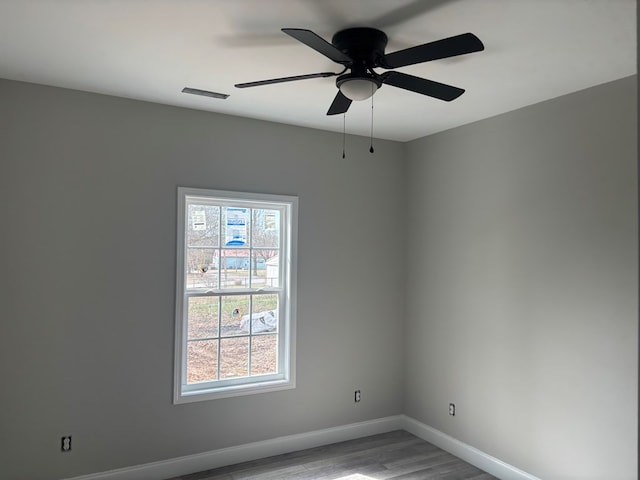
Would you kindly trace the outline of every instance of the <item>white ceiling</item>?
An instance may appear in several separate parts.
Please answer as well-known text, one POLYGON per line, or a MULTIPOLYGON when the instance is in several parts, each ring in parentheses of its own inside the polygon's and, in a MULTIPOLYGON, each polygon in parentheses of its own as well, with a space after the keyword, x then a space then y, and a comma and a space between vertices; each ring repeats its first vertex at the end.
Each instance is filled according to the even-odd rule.
MULTIPOLYGON (((623 0, 171 0, 0 0, 0 77, 328 130, 342 131, 343 115, 327 117, 326 112, 336 93, 335 78, 322 78, 244 89, 234 88, 235 83, 326 71, 341 71, 340 66, 280 31, 282 27, 310 29, 329 41, 336 31, 356 25, 383 29, 390 38, 386 53, 466 32, 475 33, 485 44, 485 51, 397 69, 401 71, 467 89, 464 95, 450 103, 384 85, 374 96, 374 135, 379 138, 406 141, 636 73, 636 0, 623 0), (180 93, 184 86, 231 94, 225 101, 180 93)), ((370 135, 371 101, 354 102, 346 116, 347 133, 370 135)))

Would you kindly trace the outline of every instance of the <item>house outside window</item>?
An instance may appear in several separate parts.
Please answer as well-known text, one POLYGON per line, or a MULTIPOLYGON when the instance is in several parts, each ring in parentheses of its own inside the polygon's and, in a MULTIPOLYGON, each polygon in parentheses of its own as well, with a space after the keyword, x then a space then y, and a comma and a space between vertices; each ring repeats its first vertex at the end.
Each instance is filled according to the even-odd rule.
POLYGON ((297 198, 290 196, 232 192, 179 187, 178 195, 177 274, 174 403, 181 403, 278 390, 295 387, 295 342, 297 198))

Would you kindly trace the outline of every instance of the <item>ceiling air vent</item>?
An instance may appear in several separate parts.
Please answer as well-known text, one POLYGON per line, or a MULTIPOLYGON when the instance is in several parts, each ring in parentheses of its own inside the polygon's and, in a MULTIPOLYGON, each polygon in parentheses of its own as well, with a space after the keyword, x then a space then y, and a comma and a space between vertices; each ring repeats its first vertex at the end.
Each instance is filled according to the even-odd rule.
POLYGON ((225 99, 229 97, 229 95, 210 91, 197 89, 193 88, 186 87, 182 89, 183 94, 184 93, 210 97, 220 99, 225 99))

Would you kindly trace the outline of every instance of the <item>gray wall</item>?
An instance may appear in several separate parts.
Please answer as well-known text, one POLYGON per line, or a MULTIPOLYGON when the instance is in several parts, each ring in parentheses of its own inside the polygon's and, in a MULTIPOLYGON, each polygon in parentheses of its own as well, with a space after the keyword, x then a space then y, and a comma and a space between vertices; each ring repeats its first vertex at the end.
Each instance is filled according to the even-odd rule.
POLYGON ((405 413, 481 450, 543 479, 637 479, 638 241, 636 76, 634 76, 411 142, 408 146, 408 244, 405 413), (447 416, 448 402, 456 402, 456 417, 447 416))
POLYGON ((107 470, 401 413, 402 409, 402 319, 398 311, 403 299, 403 263, 396 255, 386 254, 390 245, 396 245, 404 223, 402 144, 377 140, 375 156, 368 153, 368 138, 348 138, 348 159, 341 159, 342 139, 340 135, 97 95, 0 80, 0 216, 2 220, 0 286, 0 380, 0 479, 49 479, 107 470), (186 186, 299 195, 297 389, 288 391, 173 406, 172 401, 173 338, 175 283, 176 186, 186 186), (60 436, 73 434, 73 452, 60 454, 60 436), (362 403, 353 404, 353 389, 362 389, 362 403))
POLYGON ((0 478, 33 480, 58 478, 128 466, 403 412, 543 479, 630 479, 636 477, 637 379, 637 151, 635 76, 405 144, 377 141, 375 155, 368 154, 368 139, 349 137, 347 160, 341 160, 341 135, 53 88, 0 80, 0 216, 3 232, 0 238, 0 478), (300 195, 297 390, 172 406, 172 386, 176 191, 177 185, 300 195), (59 436, 73 434, 73 453, 59 453, 59 436), (363 402, 354 406, 351 397, 355 387, 363 390, 363 402), (456 402, 457 416, 447 416, 447 403, 456 402), (407 237, 405 269, 400 239, 407 237))

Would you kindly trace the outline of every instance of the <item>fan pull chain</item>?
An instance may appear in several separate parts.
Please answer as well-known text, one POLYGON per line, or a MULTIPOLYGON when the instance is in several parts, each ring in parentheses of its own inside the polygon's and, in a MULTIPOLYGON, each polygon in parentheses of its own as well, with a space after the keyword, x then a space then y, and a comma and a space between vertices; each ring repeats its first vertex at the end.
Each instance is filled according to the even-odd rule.
POLYGON ((371 120, 370 141, 370 147, 369 151, 372 155, 374 152, 374 150, 372 142, 373 142, 373 117, 374 119, 373 112, 373 107, 374 109, 373 102, 373 97, 374 91, 373 82, 371 82, 372 93, 371 98, 371 120))
POLYGON ((344 159, 346 155, 345 155, 346 135, 346 113, 347 112, 343 113, 343 149, 342 158, 344 159))

